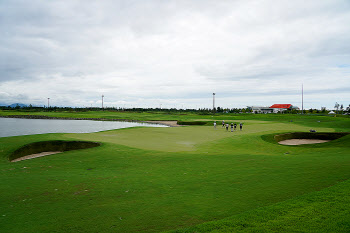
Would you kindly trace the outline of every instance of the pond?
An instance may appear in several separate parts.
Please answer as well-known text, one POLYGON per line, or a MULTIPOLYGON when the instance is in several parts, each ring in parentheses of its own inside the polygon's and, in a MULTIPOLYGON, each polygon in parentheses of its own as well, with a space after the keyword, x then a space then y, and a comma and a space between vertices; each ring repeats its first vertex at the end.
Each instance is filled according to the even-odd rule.
POLYGON ((4 137, 26 135, 38 134, 53 133, 87 133, 103 131, 108 130, 125 128, 142 126, 153 127, 169 127, 167 126, 158 124, 154 124, 135 122, 111 121, 104 121, 82 120, 67 120, 45 119, 29 119, 7 118, 0 118, 0 137, 4 137))

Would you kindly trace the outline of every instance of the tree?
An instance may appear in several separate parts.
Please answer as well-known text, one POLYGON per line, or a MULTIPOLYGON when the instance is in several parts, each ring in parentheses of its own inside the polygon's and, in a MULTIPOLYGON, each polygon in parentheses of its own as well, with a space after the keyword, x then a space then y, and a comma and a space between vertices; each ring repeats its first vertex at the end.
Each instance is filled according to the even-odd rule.
POLYGON ((334 107, 336 111, 337 113, 340 105, 336 102, 334 107))

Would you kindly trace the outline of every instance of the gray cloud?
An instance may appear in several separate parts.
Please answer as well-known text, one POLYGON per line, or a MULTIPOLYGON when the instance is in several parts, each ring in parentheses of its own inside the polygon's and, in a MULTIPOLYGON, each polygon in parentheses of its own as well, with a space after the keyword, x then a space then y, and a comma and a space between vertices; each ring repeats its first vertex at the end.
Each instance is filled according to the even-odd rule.
POLYGON ((110 105, 127 104, 134 105, 141 103, 150 106, 161 103, 171 105, 178 104, 190 106, 210 106, 211 92, 218 92, 218 102, 228 107, 238 97, 246 99, 238 101, 240 106, 244 106, 260 97, 264 99, 267 105, 277 97, 282 101, 293 102, 302 82, 309 88, 309 94, 320 96, 309 105, 319 105, 322 99, 330 105, 339 99, 350 102, 350 95, 341 88, 350 86, 348 62, 350 58, 349 40, 350 36, 350 2, 345 0, 303 1, 277 1, 211 1, 163 1, 159 0, 143 1, 11 1, 0 1, 0 73, 1 103, 24 102, 38 105, 50 96, 58 105, 85 106, 99 104, 100 95, 105 94, 110 105))

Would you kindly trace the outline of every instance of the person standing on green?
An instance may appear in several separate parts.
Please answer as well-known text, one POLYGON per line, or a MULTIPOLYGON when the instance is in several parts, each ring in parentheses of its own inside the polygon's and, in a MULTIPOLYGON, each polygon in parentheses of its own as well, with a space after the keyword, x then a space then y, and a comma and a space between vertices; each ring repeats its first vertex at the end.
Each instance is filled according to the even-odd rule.
POLYGON ((243 123, 240 123, 240 129, 242 132, 243 123))

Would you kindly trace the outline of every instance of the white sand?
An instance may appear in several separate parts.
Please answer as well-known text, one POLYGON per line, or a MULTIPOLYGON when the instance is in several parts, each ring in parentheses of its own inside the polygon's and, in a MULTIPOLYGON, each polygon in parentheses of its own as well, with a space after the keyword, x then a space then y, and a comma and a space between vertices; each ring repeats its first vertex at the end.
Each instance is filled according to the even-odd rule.
POLYGON ((54 154, 61 153, 60 151, 53 151, 51 152, 43 152, 35 154, 24 156, 13 160, 10 162, 16 162, 20 161, 34 158, 41 157, 54 154))
POLYGON ((285 140, 278 142, 279 144, 286 145, 297 145, 310 144, 323 143, 328 142, 331 140, 327 140, 311 139, 292 139, 288 140, 285 140))
POLYGON ((150 123, 161 124, 166 125, 172 127, 177 127, 181 126, 177 124, 177 121, 145 121, 146 123, 150 123))

